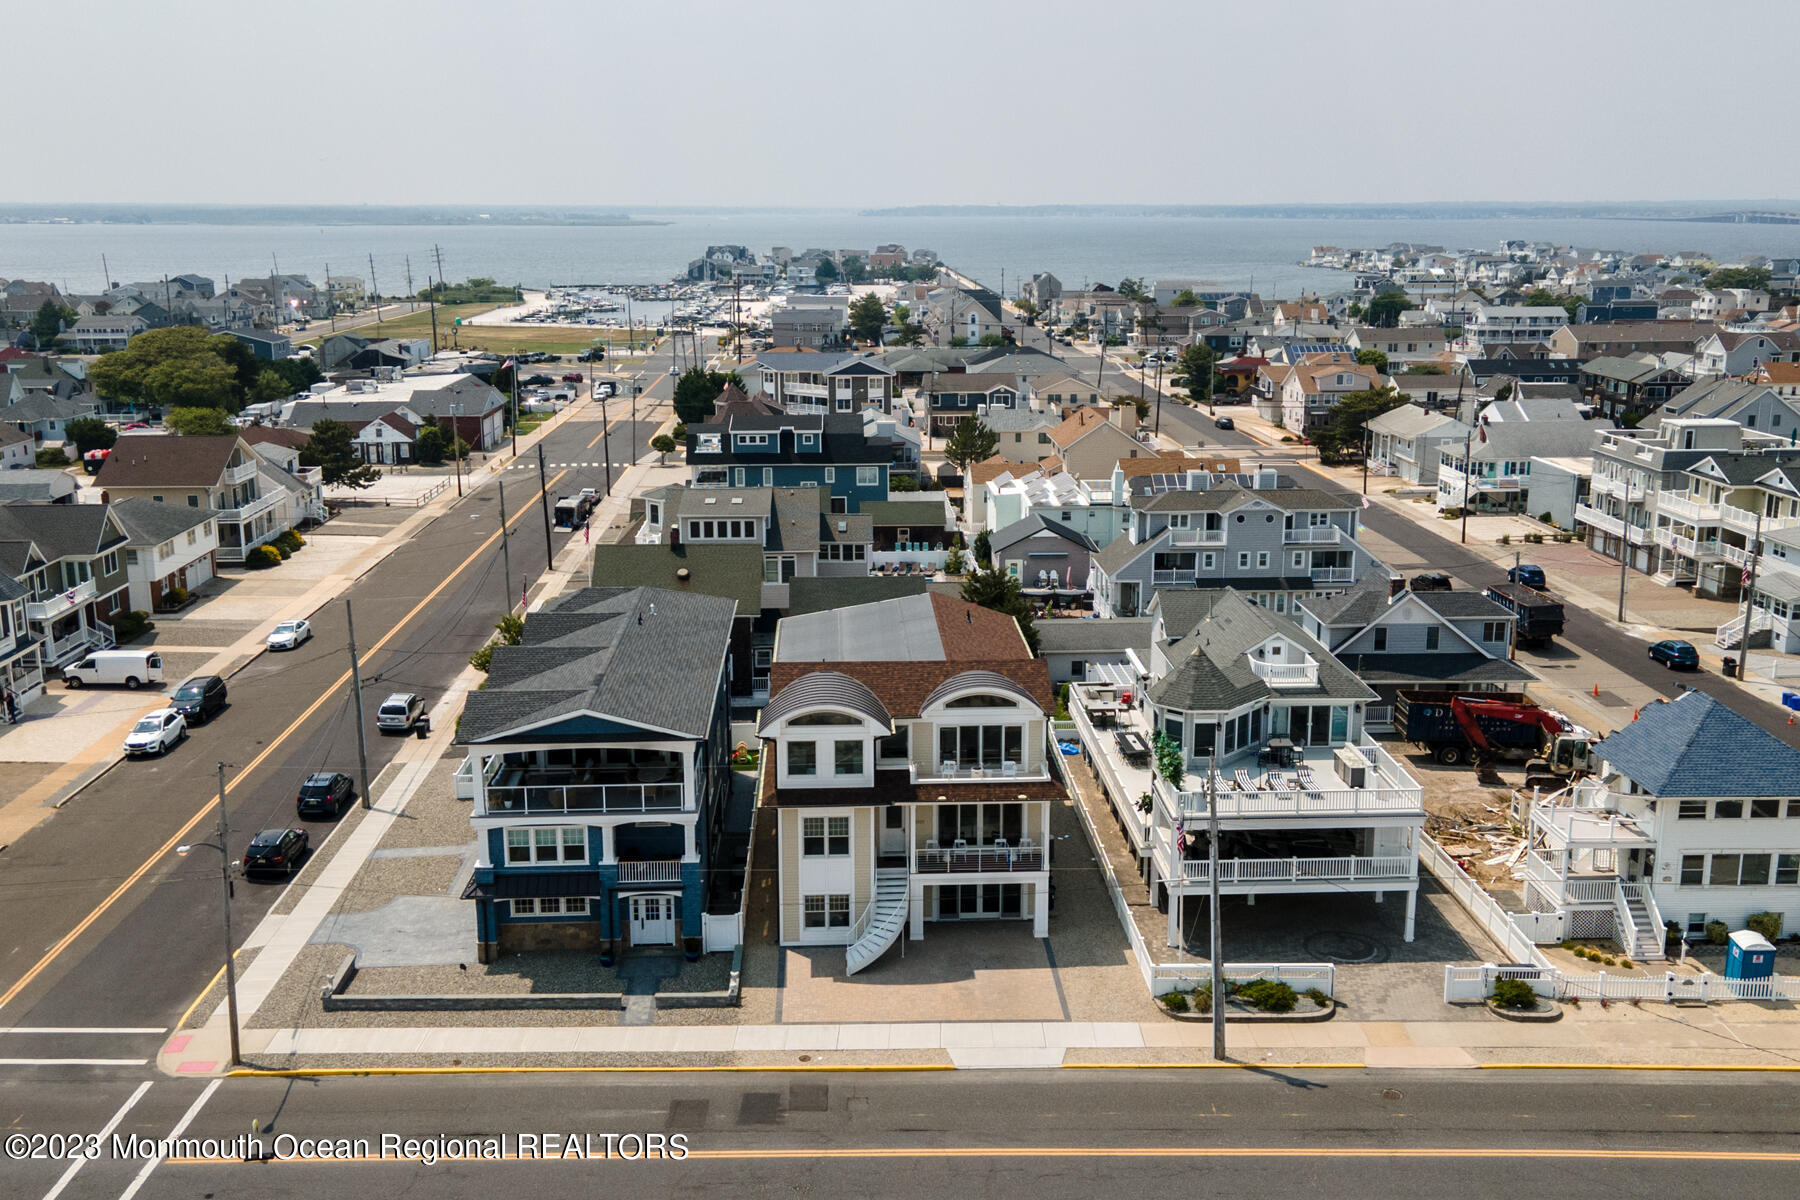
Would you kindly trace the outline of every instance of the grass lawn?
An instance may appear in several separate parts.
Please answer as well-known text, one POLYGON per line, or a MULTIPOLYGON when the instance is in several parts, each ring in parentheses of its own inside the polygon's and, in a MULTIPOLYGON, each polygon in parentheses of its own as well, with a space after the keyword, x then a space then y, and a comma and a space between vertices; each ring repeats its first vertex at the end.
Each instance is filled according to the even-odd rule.
MULTIPOLYGON (((591 330, 553 327, 454 325, 457 318, 465 319, 499 308, 497 304, 438 305, 437 316, 440 347, 508 353, 533 350, 559 354, 579 354, 600 340, 611 346, 625 344, 625 330, 595 327, 591 330)), ((380 324, 361 325, 354 332, 363 337, 430 337, 432 326, 430 309, 422 307, 416 312, 384 319, 380 324)), ((328 327, 300 340, 316 345, 332 334, 328 327)))

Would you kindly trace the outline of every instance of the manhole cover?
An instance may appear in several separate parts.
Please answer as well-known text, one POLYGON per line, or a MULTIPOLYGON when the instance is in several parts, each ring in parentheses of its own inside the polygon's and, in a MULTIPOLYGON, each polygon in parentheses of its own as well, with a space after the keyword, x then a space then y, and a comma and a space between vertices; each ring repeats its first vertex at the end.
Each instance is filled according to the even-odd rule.
POLYGON ((1395 1101, 1403 1099, 1403 1092, 1397 1089, 1391 1088, 1384 1088, 1380 1093, 1381 1098, 1385 1100, 1395 1101))
POLYGON ((1376 961, 1386 956, 1380 945, 1371 939, 1345 931, 1320 931, 1307 938, 1304 944, 1309 956, 1326 961, 1345 963, 1362 963, 1376 961))

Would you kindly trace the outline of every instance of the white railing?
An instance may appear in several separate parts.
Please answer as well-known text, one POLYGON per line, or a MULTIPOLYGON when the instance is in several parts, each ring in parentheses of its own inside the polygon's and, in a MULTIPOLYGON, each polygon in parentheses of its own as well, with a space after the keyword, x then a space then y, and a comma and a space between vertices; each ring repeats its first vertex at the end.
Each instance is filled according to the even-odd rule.
POLYGON ((1714 550, 1727 561, 1735 565, 1748 567, 1756 556, 1747 548, 1734 545, 1729 543, 1720 542, 1712 545, 1714 550))
POLYGON ((1496 942, 1504 952, 1515 961, 1546 968, 1550 965, 1533 942, 1522 932, 1507 913, 1426 833, 1419 833, 1419 858, 1432 875, 1453 895, 1496 942))
MULTIPOLYGON (((1224 884, 1343 882, 1417 879, 1417 859, 1411 857, 1380 857, 1224 859, 1219 860, 1219 883, 1224 884)), ((1211 863, 1205 859, 1182 861, 1182 876, 1188 882, 1209 882, 1211 863)))
POLYGON ((1445 967, 1445 1002, 1475 1002, 1489 996, 1497 979, 1514 978, 1528 983, 1537 995, 1545 999, 1628 1000, 1766 1001, 1800 999, 1800 977, 1775 976, 1763 979, 1728 979, 1715 974, 1685 975, 1670 972, 1649 976, 1607 974, 1569 975, 1553 968, 1509 968, 1490 964, 1477 967, 1445 967))
POLYGON ((27 602, 26 609, 27 620, 37 622, 52 621, 86 603, 93 601, 97 595, 97 584, 92 578, 69 589, 46 596, 43 600, 27 602))
POLYGON ((1644 906, 1648 920, 1648 932, 1653 934, 1660 945, 1666 935, 1666 924, 1650 888, 1640 883, 1621 884, 1621 890, 1627 901, 1635 898, 1641 901, 1644 906))
MULTIPOLYGON (((1298 792, 1219 790, 1213 796, 1221 819, 1273 817, 1352 816, 1391 816, 1423 813, 1422 788, 1335 788, 1298 792)), ((1203 789, 1175 793, 1164 780, 1157 778, 1153 784, 1166 805, 1173 805, 1184 819, 1207 817, 1207 792, 1203 789)))
POLYGON ((115 644, 114 634, 105 626, 88 627, 83 625, 62 639, 46 639, 40 646, 40 653, 45 666, 58 666, 69 660, 80 657, 93 651, 111 649, 115 644))
POLYGON ((679 812, 689 808, 686 790, 681 783, 653 784, 529 784, 498 787, 490 783, 485 792, 487 814, 582 812, 617 813, 662 813, 679 812))
POLYGON ((1392 728, 1393 719, 1393 706, 1389 704, 1371 704, 1366 707, 1364 724, 1366 729, 1381 730, 1392 728))
POLYGON ((1635 545, 1646 545, 1652 540, 1651 531, 1647 526, 1628 523, 1625 526, 1625 537, 1628 542, 1635 545))
POLYGON ((1192 585, 1196 579, 1196 573, 1192 568, 1185 570, 1152 570, 1152 586, 1163 585, 1192 585))
POLYGON ((643 861, 622 861, 618 863, 618 882, 622 884, 631 883, 677 883, 681 881, 682 862, 678 860, 647 860, 643 861))
MULTIPOLYGON (((1145 815, 1136 807, 1137 796, 1132 795, 1115 765, 1115 753, 1093 726, 1084 709, 1076 702, 1069 707, 1079 742, 1117 815, 1127 831, 1135 854, 1142 856, 1145 850, 1145 815)), ((1052 746, 1050 751, 1055 754, 1060 766, 1060 752, 1052 746)))
POLYGON ((1253 672, 1272 687, 1307 687, 1316 686, 1318 681, 1318 664, 1314 661, 1298 664, 1276 663, 1260 660, 1251 660, 1253 672))
POLYGON ((1590 505, 1578 503, 1575 507, 1574 518, 1577 523, 1586 524, 1613 536, 1623 536, 1623 521, 1620 517, 1612 515, 1590 505))
POLYGON ((1704 502, 1693 499, 1690 494, 1665 490, 1658 493, 1657 508, 1659 512, 1693 523, 1717 521, 1721 519, 1721 504, 1717 502, 1704 502))
POLYGON ((257 464, 253 461, 246 461, 234 467, 229 467, 225 470, 223 481, 227 485, 244 483, 254 479, 257 474, 257 464))
POLYGON ((1632 914, 1623 888, 1615 885, 1613 907, 1618 935, 1616 939, 1628 954, 1635 954, 1639 948, 1640 931, 1632 914))
MULTIPOLYGON (((1757 513, 1728 504, 1721 504, 1720 509, 1720 519, 1724 525, 1744 533, 1755 534, 1758 528, 1759 518, 1757 513)), ((1800 517, 1777 517, 1761 516, 1760 529, 1764 533, 1800 527, 1800 517)))
POLYGON ((943 568, 948 558, 948 550, 906 550, 878 551, 870 550, 869 561, 871 569, 895 567, 904 565, 926 567, 934 572, 943 568))
POLYGON ((1318 527, 1291 528, 1284 530, 1283 539, 1285 543, 1320 543, 1335 544, 1341 540, 1344 531, 1335 526, 1322 526, 1318 527))
POLYGON ((1210 530, 1186 528, 1169 528, 1170 544, 1181 546, 1222 546, 1226 544, 1226 533, 1223 529, 1217 530, 1210 530))
POLYGON ((1356 579, 1355 568, 1341 567, 1314 567, 1310 573, 1313 584, 1343 583, 1353 583, 1356 579))
POLYGON ((1678 553, 1690 558, 1715 557, 1720 555, 1722 544, 1716 540, 1702 540, 1677 534, 1671 534, 1668 545, 1678 553))
POLYGON ((1043 780, 1049 777, 1047 764, 1034 769, 1028 764, 1018 764, 1007 762, 997 766, 965 765, 946 760, 922 769, 914 765, 912 772, 913 783, 983 780, 1009 781, 1014 780, 1043 780))
POLYGON ((1654 532, 1654 541, 1658 546, 1667 547, 1672 547, 1673 541, 1673 529, 1666 526, 1658 526, 1654 532))

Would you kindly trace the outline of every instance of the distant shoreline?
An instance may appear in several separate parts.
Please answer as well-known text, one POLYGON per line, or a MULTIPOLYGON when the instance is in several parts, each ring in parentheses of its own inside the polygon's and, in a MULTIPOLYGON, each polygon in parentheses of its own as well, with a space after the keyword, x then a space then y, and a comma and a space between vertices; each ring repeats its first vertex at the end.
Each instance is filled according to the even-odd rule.
POLYGON ((0 204, 0 225, 105 226, 305 226, 328 227, 391 226, 498 227, 640 227, 674 225, 674 220, 640 217, 617 211, 514 207, 476 208, 472 207, 251 205, 0 204))

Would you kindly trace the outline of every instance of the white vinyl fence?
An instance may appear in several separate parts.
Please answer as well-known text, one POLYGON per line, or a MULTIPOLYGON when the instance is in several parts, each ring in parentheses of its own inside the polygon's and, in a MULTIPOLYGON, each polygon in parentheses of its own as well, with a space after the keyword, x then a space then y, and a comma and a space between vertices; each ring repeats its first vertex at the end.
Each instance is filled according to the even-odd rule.
POLYGON ((1421 862, 1487 932, 1513 962, 1547 968, 1549 964, 1532 940, 1498 904, 1430 836, 1421 832, 1419 839, 1421 862))
POLYGON ((1712 973, 1694 976, 1669 973, 1653 976, 1615 976, 1602 972, 1591 975, 1570 975, 1553 968, 1484 966, 1478 967, 1445 967, 1445 1002, 1480 1002, 1492 993, 1494 981, 1507 977, 1529 982, 1536 994, 1546 999, 1696 1001, 1753 1001, 1800 1000, 1800 977, 1774 977, 1763 979, 1729 979, 1712 973))

